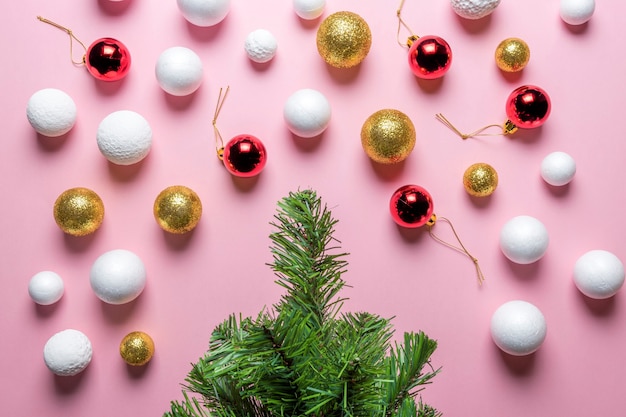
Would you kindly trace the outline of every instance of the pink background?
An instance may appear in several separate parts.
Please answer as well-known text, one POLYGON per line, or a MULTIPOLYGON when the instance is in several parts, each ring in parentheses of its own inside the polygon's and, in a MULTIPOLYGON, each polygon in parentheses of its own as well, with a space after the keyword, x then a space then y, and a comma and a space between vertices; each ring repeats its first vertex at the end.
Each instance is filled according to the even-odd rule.
MULTIPOLYGON (((182 399, 179 383, 207 347, 210 331, 230 313, 254 314, 277 301, 281 293, 266 263, 271 261, 268 236, 276 201, 297 188, 315 188, 339 220, 336 236, 350 254, 346 310, 366 310, 393 319, 397 333, 421 329, 440 342, 432 363, 444 370, 423 393, 424 400, 450 416, 623 415, 626 398, 615 389, 623 384, 626 317, 624 293, 604 301, 587 300, 574 286, 571 275, 575 261, 588 250, 605 248, 624 260, 623 159, 626 147, 621 126, 626 105, 623 82, 626 66, 623 1, 599 1, 592 21, 581 27, 569 27, 559 18, 559 0, 504 0, 491 16, 476 22, 459 19, 447 1, 407 1, 402 16, 417 35, 440 35, 450 43, 454 54, 452 68, 441 81, 418 82, 407 66, 406 49, 396 44, 396 6, 394 1, 329 0, 324 16, 343 9, 359 13, 370 25, 373 41, 369 55, 356 70, 330 69, 316 52, 315 35, 320 21, 300 21, 288 0, 233 1, 227 19, 213 28, 197 28, 185 22, 174 1, 39 0, 13 3, 0 28, 3 44, 1 111, 5 128, 1 165, 3 282, 1 379, 3 415, 162 415, 172 399, 182 399), (394 189, 407 183, 421 184, 433 195, 436 213, 452 220, 466 246, 479 259, 487 281, 478 287, 471 261, 434 241, 422 230, 402 230, 393 224, 386 205, 394 189), (550 93, 553 109, 545 126, 506 137, 494 136, 462 141, 433 117, 444 112, 463 132, 505 120, 504 102, 510 91, 522 84, 537 84, 550 93), (548 336, 538 353, 520 359, 502 354, 492 341, 489 330, 490 317, 499 305, 514 298, 532 302, 542 310, 548 323, 548 336), (100 254, 116 248, 132 250, 144 260, 149 275, 146 289, 136 301, 122 306, 105 305, 96 298, 89 285, 89 267, 100 254), (370 162, 360 145, 359 130, 369 114, 384 108, 395 108, 409 114, 417 129, 417 146, 404 164, 380 167, 370 162), (111 166, 99 152, 94 138, 98 124, 108 113, 124 109, 136 111, 149 120, 154 134, 152 151, 142 163, 129 167, 111 166), (119 83, 101 83, 69 62, 68 35, 35 19, 38 14, 68 26, 85 44, 109 35, 127 44, 133 59, 130 75, 119 83), (232 87, 218 123, 224 139, 246 132, 261 138, 268 150, 268 163, 261 175, 253 180, 235 180, 216 159, 211 120, 220 87, 232 87), (107 211, 101 229, 85 239, 65 236, 54 223, 51 207, 61 191, 78 186, 91 188, 102 197, 107 211), (59 139, 39 137, 25 119, 26 102, 35 91, 52 86, 72 96, 78 108, 78 121, 70 133, 59 139), (204 83, 194 95, 180 99, 166 95, 155 82, 154 65, 161 51, 173 46, 188 46, 201 56, 204 66, 204 83), (179 183, 197 191, 205 209, 197 230, 183 237, 165 234, 153 220, 152 205, 160 190, 179 183), (523 214, 538 217, 550 232, 550 246, 543 260, 528 266, 514 265, 500 253, 499 230, 508 219, 523 214), (333 110, 331 125, 320 138, 309 140, 291 136, 281 116, 286 99, 300 88, 316 88, 328 98, 333 110), (93 361, 84 373, 74 378, 54 377, 42 362, 42 349, 49 336, 68 327, 83 331, 93 341, 93 361), (66 293, 57 306, 37 307, 27 295, 29 277, 41 270, 54 270, 64 278, 66 293), (500 41, 512 35, 524 39, 531 48, 531 60, 521 74, 505 75, 494 65, 494 50, 500 41), (475 162, 487 162, 497 169, 501 183, 490 199, 470 199, 462 185, 463 170, 475 162), (579 169, 573 182, 565 188, 548 187, 540 177, 540 162, 548 153, 559 150, 573 155, 579 169), (153 337, 157 352, 148 367, 128 368, 117 351, 123 335, 141 329, 153 337), (277 57, 267 65, 251 64, 242 48, 247 33, 259 28, 269 29, 279 41, 277 57)), ((437 233, 450 240, 449 228, 443 223, 436 226, 437 233)))

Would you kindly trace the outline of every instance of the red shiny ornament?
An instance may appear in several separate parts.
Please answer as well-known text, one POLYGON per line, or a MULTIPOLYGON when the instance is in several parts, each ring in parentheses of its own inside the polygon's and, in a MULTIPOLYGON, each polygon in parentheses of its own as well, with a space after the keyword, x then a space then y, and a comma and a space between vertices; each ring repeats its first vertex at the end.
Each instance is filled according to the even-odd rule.
POLYGON ((102 38, 93 42, 86 51, 85 60, 85 64, 89 73, 97 79, 104 81, 117 81, 125 77, 130 68, 131 62, 131 58, 129 50, 124 44, 117 40, 112 38, 102 38))
POLYGON ((520 128, 534 128, 542 125, 547 119, 551 111, 551 102, 547 93, 541 88, 531 85, 524 85, 514 90, 509 96, 506 102, 506 114, 512 124, 520 128))
POLYGON ((260 173, 266 164, 267 156, 266 150, 263 144, 259 139, 251 135, 243 134, 234 137, 228 142, 224 148, 222 159, 227 170, 232 174, 239 177, 251 177, 260 173))
POLYGON ((434 207, 432 198, 428 191, 422 187, 417 185, 406 185, 397 189, 393 194, 390 200, 389 206, 391 215, 394 221, 400 226, 410 228, 417 228, 433 221, 433 213, 434 207))
POLYGON ((441 77, 449 70, 452 60, 452 52, 448 43, 440 37, 434 36, 425 36, 421 37, 415 37, 409 38, 409 42, 410 46, 408 55, 409 65, 413 73, 418 77, 424 79, 435 79, 441 77))

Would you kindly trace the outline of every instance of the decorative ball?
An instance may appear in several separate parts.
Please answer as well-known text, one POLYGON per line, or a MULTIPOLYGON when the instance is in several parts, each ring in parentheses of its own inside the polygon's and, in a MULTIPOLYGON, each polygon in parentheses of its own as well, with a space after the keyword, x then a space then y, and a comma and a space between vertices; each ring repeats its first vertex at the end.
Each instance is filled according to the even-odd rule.
POLYGON ((85 64, 88 71, 92 76, 99 80, 106 81, 116 81, 120 80, 126 76, 130 69, 131 63, 131 57, 128 48, 121 42, 112 38, 102 38, 93 42, 87 49, 85 57, 85 64))
POLYGON ((398 188, 393 194, 390 200, 389 207, 392 218, 399 226, 410 228, 417 228, 433 221, 433 213, 434 207, 432 198, 428 191, 421 186, 409 184, 398 188))
POLYGON ((450 68, 452 61, 452 52, 450 46, 443 38, 436 36, 424 36, 417 39, 418 40, 411 41, 408 56, 410 70, 419 78, 431 80, 442 77, 450 68))
POLYGON ((230 9, 230 0, 177 0, 177 5, 184 18, 189 22, 194 25, 202 27, 208 27, 216 25, 225 19, 230 9))
POLYGON ((96 296, 106 303, 116 305, 128 303, 138 297, 144 289, 146 281, 146 271, 142 261, 136 254, 127 250, 120 249, 107 252, 98 257, 91 267, 90 274, 90 284, 96 296))
POLYGON ((121 341, 119 350, 122 358, 128 365, 137 366, 141 366, 147 364, 152 359, 155 348, 153 340, 147 333, 139 331, 135 331, 126 335, 121 341))
POLYGON ((93 191, 89 189, 81 187, 69 189, 60 194, 54 204, 53 211, 54 219, 62 231, 73 236, 84 236, 93 233, 101 226, 104 216, 104 204, 100 197, 93 191))
POLYGON ((185 47, 178 46, 169 48, 162 52, 156 62, 155 73, 157 81, 161 88, 167 93, 174 96, 186 96, 191 94, 197 90, 202 83, 203 71, 203 67, 201 59, 195 52, 190 49, 185 47))
POLYGON ((575 263, 573 276, 576 287, 586 296, 595 299, 605 299, 611 297, 617 293, 623 285, 625 280, 625 274, 624 265, 617 256, 610 252, 603 250, 592 250, 581 256, 575 263))
POLYGON ((138 113, 128 110, 122 110, 111 113, 103 119, 98 128, 97 135, 97 141, 98 147, 103 156, 112 163, 119 165, 131 165, 141 161, 147 156, 151 148, 152 142, 152 131, 150 126, 146 119, 138 113))
POLYGON ((153 210, 154 216, 157 222, 162 229, 170 233, 181 234, 191 231, 196 227, 200 220, 202 212, 202 205, 200 199, 196 193, 188 187, 182 186, 170 186, 160 192, 154 203, 153 210))
POLYGON ((301 89, 292 94, 287 100, 283 109, 283 116, 289 130, 294 134, 300 137, 307 138, 318 136, 327 128, 331 118, 331 108, 330 104, 324 95, 319 91, 312 89, 301 89))
POLYGON ((595 10, 595 0, 560 0, 560 16, 564 22, 570 25, 580 25, 585 23, 591 19, 595 10))
POLYGON ((520 300, 513 300, 503 304, 493 313, 491 321, 491 334, 494 342, 503 352, 516 356, 522 356, 530 354, 538 350, 544 342, 547 332, 547 326, 545 318, 541 311, 534 305, 528 302, 520 300))
POLYGON ((464 18, 474 20, 482 18, 492 13, 499 4, 501 0, 450 0, 451 5, 455 13, 464 18))
POLYGON ((367 23, 358 15, 352 12, 344 11, 334 13, 325 18, 318 29, 316 39, 318 52, 327 64, 333 67, 340 68, 351 68, 361 63, 365 58, 369 52, 371 45, 371 32, 367 23))
POLYGON ((267 161, 267 152, 262 142, 256 137, 251 135, 244 134, 233 137, 224 148, 223 161, 226 168, 230 173, 238 177, 251 177, 259 174, 263 169, 267 161))
POLYGON ((51 137, 56 137, 61 136, 68 132, 72 129, 76 122, 77 110, 75 103, 71 97, 66 93, 60 90, 52 88, 47 88, 35 92, 30 98, 28 102, 26 112, 27 118, 30 124, 36 132, 44 136, 51 137))
POLYGON ((555 186, 562 186, 571 182, 575 175, 576 171, 576 162, 570 155, 564 152, 552 152, 544 158, 541 164, 541 177, 549 184, 555 186))
POLYGON ((491 165, 484 163, 476 163, 467 168, 463 176, 463 184, 468 194, 475 197, 485 197, 491 195, 497 187, 498 183, 498 175, 495 169, 491 165))
POLYGON ((244 47, 249 59, 257 63, 265 63, 271 60, 275 56, 277 49, 277 41, 273 34, 269 31, 264 29, 259 29, 249 33, 245 40, 244 47))
POLYGON ((399 162, 407 158, 415 146, 416 136, 414 125, 407 115, 395 109, 384 109, 376 112, 367 118, 362 127, 361 132, 361 142, 366 154, 376 162, 386 164, 391 164, 399 162))
POLYGON ((326 0, 293 0, 293 6, 296 14, 301 18, 307 20, 312 20, 317 18, 323 14, 326 4, 326 0))
POLYGON ((525 85, 519 87, 512 92, 507 99, 506 104, 506 114, 510 121, 516 126, 522 128, 533 128, 541 126, 547 119, 551 111, 551 102, 547 93, 542 89, 538 87, 530 85, 525 85))
POLYGON ((495 58, 497 66, 503 71, 508 72, 517 72, 522 70, 527 64, 530 58, 530 50, 526 42, 521 39, 512 37, 503 40, 497 47, 495 53, 495 58))
POLYGON ((522 215, 513 218, 506 223, 501 230, 500 235, 500 246, 503 253, 510 261, 519 264, 530 264, 535 262, 543 257, 548 247, 549 241, 549 235, 543 223, 531 216, 522 215))
POLYGON ((62 278, 57 273, 50 271, 41 271, 32 276, 29 282, 28 291, 31 298, 34 302, 40 305, 50 305, 56 303, 62 298, 64 291, 64 284, 62 278))
POLYGON ((92 346, 88 337, 83 333, 77 330, 71 329, 67 329, 53 335, 45 344, 43 353, 45 365, 55 374, 61 376, 71 376, 76 375, 83 371, 89 364, 92 358, 92 346))

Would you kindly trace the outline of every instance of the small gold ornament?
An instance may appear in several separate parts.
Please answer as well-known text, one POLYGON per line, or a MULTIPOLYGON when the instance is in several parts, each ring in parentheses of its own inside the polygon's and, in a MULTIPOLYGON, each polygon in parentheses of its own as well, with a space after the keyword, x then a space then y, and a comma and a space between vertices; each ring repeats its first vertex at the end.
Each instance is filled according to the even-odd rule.
POLYGON ((318 29, 316 39, 318 51, 327 64, 337 68, 349 68, 360 64, 367 55, 371 46, 371 32, 369 26, 359 15, 346 11, 334 13, 325 18, 318 29))
POLYGON ((157 222, 162 229, 168 232, 176 234, 182 234, 193 230, 197 225, 201 217, 202 211, 202 205, 200 199, 196 193, 188 187, 182 186, 170 186, 162 191, 156 198, 153 209, 154 215, 157 222))
POLYGON ((407 158, 413 149, 416 141, 416 132, 413 124, 407 115, 395 109, 384 109, 376 112, 369 117, 362 126, 361 135, 361 139, 362 145, 367 155, 376 162, 386 164, 391 164, 399 162, 407 158))
POLYGON ((135 331, 126 335, 121 341, 119 350, 121 356, 126 363, 133 366, 141 366, 146 364, 152 359, 155 349, 153 339, 147 334, 140 331, 135 331))
POLYGON ((485 197, 491 195, 497 187, 498 183, 498 176, 496 170, 491 165, 484 163, 476 163, 467 168, 463 176, 463 184, 469 195, 476 197, 485 197))
POLYGON ((503 71, 508 72, 514 72, 521 71, 527 64, 530 58, 530 51, 526 42, 518 38, 507 38, 498 45, 495 52, 495 58, 497 66, 503 71))
POLYGON ((103 220, 104 214, 104 204, 100 197, 93 191, 89 189, 81 187, 67 189, 58 197, 54 204, 53 213, 56 222, 63 232, 73 236, 84 236, 95 232, 100 226, 103 220))

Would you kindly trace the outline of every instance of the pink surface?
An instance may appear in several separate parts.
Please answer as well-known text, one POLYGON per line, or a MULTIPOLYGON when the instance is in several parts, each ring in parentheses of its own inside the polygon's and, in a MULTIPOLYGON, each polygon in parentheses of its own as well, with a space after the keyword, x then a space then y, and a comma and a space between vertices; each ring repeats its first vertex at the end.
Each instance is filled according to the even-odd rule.
MULTIPOLYGON (((558 0, 503 1, 491 17, 475 22, 458 19, 447 2, 406 1, 403 17, 417 35, 440 35, 450 43, 454 56, 451 69, 441 81, 418 82, 408 68, 405 49, 396 44, 396 4, 392 1, 329 0, 324 17, 340 9, 359 13, 370 25, 373 41, 369 55, 356 70, 338 70, 327 67, 316 51, 315 34, 320 21, 300 21, 288 1, 233 1, 228 17, 215 28, 201 29, 186 23, 173 1, 41 0, 15 3, 1 26, 3 51, 1 110, 5 127, 1 165, 2 193, 3 312, 0 324, 4 348, 0 363, 4 416, 161 415, 180 394, 180 385, 193 362, 205 352, 211 329, 230 313, 251 315, 278 300, 280 292, 268 267, 270 223, 277 200, 296 188, 314 187, 339 219, 336 236, 350 254, 346 308, 393 316, 397 332, 422 329, 440 342, 432 363, 444 369, 422 396, 448 416, 622 416, 626 398, 615 390, 624 383, 626 335, 626 307, 623 292, 604 302, 584 298, 571 281, 574 262, 589 249, 606 249, 625 260, 624 159, 626 147, 620 127, 626 102, 623 85, 626 68, 623 21, 626 5, 618 1, 599 2, 589 24, 574 29, 560 21, 558 0), (479 288, 471 261, 432 240, 424 230, 400 230, 392 221, 386 205, 395 188, 408 183, 421 184, 433 194, 436 213, 452 220, 466 246, 479 259, 487 281, 479 288), (506 137, 483 137, 463 141, 433 118, 440 111, 465 132, 505 120, 504 100, 520 84, 538 84, 551 95, 553 111, 545 126, 506 137), (488 333, 491 315, 500 303, 519 298, 537 305, 546 317, 549 332, 542 348, 530 357, 516 358, 501 354, 488 333), (146 264, 149 282, 137 301, 121 306, 105 305, 96 298, 89 285, 89 267, 100 254, 117 248, 135 251, 146 264), (127 168, 110 165, 99 152, 94 138, 98 124, 108 113, 124 109, 136 111, 149 120, 155 136, 152 151, 142 163, 127 168), (405 164, 384 167, 372 164, 360 146, 360 127, 370 114, 386 107, 406 112, 417 127, 417 145, 405 164), (86 43, 105 36, 117 37, 129 47, 133 61, 129 76, 118 84, 97 83, 85 70, 70 64, 67 34, 36 20, 38 14, 68 26, 86 43), (257 179, 243 181, 232 178, 216 158, 211 121, 219 87, 232 87, 218 123, 225 139, 246 132, 263 139, 269 154, 267 166, 257 179), (66 237, 53 222, 52 206, 59 193, 76 185, 91 188, 102 197, 107 211, 101 229, 87 238, 66 237), (32 93, 48 86, 66 91, 77 103, 78 119, 72 132, 59 139, 38 137, 25 118, 25 106, 32 93), (196 231, 183 237, 166 235, 157 225, 151 212, 154 199, 163 188, 177 183, 194 189, 202 199, 204 214, 196 231), (154 66, 159 53, 172 46, 187 46, 201 55, 205 68, 203 85, 193 96, 182 98, 167 96, 155 81, 154 66), (534 265, 514 265, 499 252, 499 231, 507 220, 522 213, 537 217, 546 225, 551 238, 547 255, 534 265), (319 139, 293 138, 282 119, 282 107, 288 96, 300 88, 314 88, 325 94, 334 110, 330 126, 319 139), (42 349, 49 336, 68 327, 86 332, 94 347, 93 361, 83 374, 74 378, 55 378, 42 362, 42 349), (465 168, 476 162, 487 162, 498 170, 501 185, 490 199, 472 200, 460 182, 465 168), (56 306, 37 307, 26 292, 29 278, 40 270, 53 270, 63 277, 67 293, 56 306), (128 369, 117 350, 123 336, 133 330, 149 332, 156 344, 156 355, 146 368, 128 369), (524 72, 506 76, 497 69, 493 56, 497 43, 513 35, 527 41, 532 57, 524 72), (538 170, 543 157, 556 150, 571 154, 579 170, 571 185, 558 189, 545 185, 538 170), (259 28, 269 29, 279 41, 277 57, 267 65, 251 64, 242 48, 247 33, 259 28)), ((441 236, 452 239, 445 224, 434 226, 441 236)))

